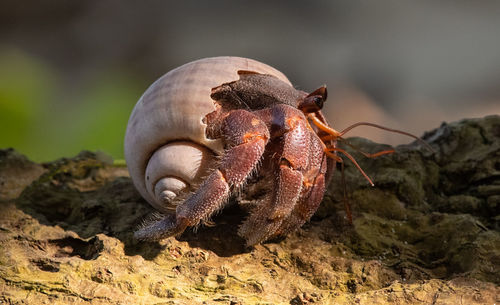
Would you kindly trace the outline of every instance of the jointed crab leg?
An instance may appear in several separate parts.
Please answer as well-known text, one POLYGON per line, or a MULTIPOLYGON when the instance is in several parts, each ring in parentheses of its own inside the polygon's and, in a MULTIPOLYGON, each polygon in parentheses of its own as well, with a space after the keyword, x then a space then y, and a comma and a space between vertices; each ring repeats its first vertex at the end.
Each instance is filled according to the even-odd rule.
POLYGON ((194 226, 207 219, 215 212, 224 206, 231 193, 242 185, 254 169, 261 158, 269 138, 269 133, 265 123, 254 114, 244 110, 234 110, 224 117, 220 130, 221 134, 217 135, 224 140, 228 147, 217 168, 213 170, 195 192, 188 197, 183 203, 177 206, 175 215, 168 215, 161 220, 146 225, 133 234, 137 239, 146 240, 157 240, 182 233, 189 226, 194 226))

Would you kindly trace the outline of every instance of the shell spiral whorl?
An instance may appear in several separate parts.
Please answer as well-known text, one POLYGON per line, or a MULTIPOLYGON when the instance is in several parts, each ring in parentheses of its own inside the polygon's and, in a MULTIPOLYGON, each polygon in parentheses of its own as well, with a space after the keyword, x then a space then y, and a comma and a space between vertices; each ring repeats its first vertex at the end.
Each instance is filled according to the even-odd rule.
POLYGON ((221 154, 223 149, 220 141, 207 139, 205 135, 205 125, 202 121, 205 115, 215 109, 213 101, 210 97, 211 89, 224 83, 238 80, 237 70, 246 70, 273 75, 286 82, 290 83, 284 74, 267 65, 251 59, 236 57, 215 57, 202 59, 188 63, 165 74, 150 86, 135 105, 129 120, 125 137, 125 157, 130 174, 134 184, 144 198, 159 211, 166 212, 174 207, 171 202, 182 192, 189 191, 191 186, 198 184, 213 163, 216 155, 221 154))

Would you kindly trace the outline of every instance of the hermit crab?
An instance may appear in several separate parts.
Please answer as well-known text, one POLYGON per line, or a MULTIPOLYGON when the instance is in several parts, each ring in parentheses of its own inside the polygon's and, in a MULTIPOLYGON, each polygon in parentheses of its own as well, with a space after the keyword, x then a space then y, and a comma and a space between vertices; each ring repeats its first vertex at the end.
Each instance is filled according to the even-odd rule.
MULTIPOLYGON (((141 97, 130 116, 125 138, 125 157, 134 184, 144 198, 164 216, 144 224, 134 235, 140 240, 156 240, 180 234, 188 227, 198 225, 207 220, 227 203, 232 194, 244 191, 250 177, 259 176, 255 183, 267 191, 239 228, 238 233, 250 246, 278 236, 284 236, 302 226, 317 210, 336 164, 343 161, 338 152, 343 153, 357 166, 356 162, 348 153, 337 147, 336 142, 349 130, 360 125, 382 126, 360 122, 340 132, 330 127, 320 110, 327 97, 327 88, 323 86, 310 93, 295 89, 283 74, 270 66, 250 59, 235 57, 214 57, 191 62, 169 72, 156 81, 141 97)), ((369 156, 376 156, 393 152, 388 150, 369 156)), ((371 179, 358 167, 367 180, 371 183, 371 179)))

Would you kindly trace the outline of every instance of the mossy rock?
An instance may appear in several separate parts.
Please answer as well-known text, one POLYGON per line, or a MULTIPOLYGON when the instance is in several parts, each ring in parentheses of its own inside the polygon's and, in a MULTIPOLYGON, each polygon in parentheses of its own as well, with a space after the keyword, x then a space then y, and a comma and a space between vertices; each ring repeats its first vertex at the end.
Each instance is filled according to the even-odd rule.
MULTIPOLYGON (((346 162, 345 174, 353 220, 351 225, 344 208, 345 200, 340 175, 336 175, 319 210, 308 224, 289 236, 248 249, 235 232, 247 213, 236 204, 229 206, 213 219, 215 226, 201 227, 195 232, 190 229, 180 236, 153 243, 141 243, 133 239, 133 232, 153 211, 134 188, 125 168, 115 166, 101 155, 85 152, 76 157, 38 165, 13 150, 0 150, 0 303, 13 304, 340 304, 486 304, 499 303, 500 286, 500 116, 447 123, 423 136, 436 152, 429 152, 417 142, 396 148, 396 153, 375 159, 365 159, 346 146, 374 181, 375 187, 369 186, 354 166, 346 162)), ((362 151, 375 152, 388 147, 354 137, 350 142, 362 151)))

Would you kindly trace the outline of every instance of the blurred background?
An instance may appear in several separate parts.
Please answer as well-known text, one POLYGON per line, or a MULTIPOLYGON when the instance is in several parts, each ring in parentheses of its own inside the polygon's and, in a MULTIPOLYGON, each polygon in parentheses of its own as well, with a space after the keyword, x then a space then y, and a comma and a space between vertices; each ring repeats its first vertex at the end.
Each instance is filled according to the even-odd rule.
MULTIPOLYGON (((153 81, 171 69, 190 61, 204 57, 227 55, 248 57, 270 64, 285 73, 296 87, 308 92, 326 83, 330 92, 325 112, 331 124, 339 130, 357 121, 368 121, 422 135, 424 131, 438 127, 442 122, 500 113, 500 2, 494 1, 271 1, 115 1, 105 0, 83 1, 52 0, 48 1, 18 1, 2 0, 0 4, 0 147, 14 147, 35 161, 47 161, 75 155, 83 149, 104 151, 117 159, 123 158, 123 137, 130 112, 140 96, 153 81)), ((412 139, 362 127, 352 134, 391 144, 408 143, 412 139)))

